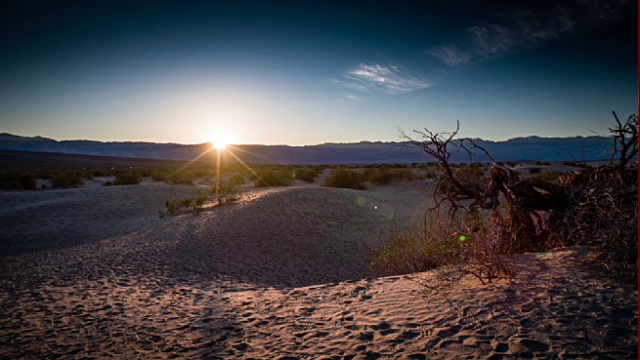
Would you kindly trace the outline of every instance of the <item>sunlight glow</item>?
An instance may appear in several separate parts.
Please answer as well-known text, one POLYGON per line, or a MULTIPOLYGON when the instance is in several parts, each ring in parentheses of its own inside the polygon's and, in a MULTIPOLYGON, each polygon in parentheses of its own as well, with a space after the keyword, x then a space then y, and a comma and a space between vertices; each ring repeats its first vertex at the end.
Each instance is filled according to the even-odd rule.
POLYGON ((221 150, 225 149, 226 147, 232 143, 233 139, 231 135, 227 132, 223 130, 217 130, 212 134, 211 138, 211 142, 216 149, 221 150))

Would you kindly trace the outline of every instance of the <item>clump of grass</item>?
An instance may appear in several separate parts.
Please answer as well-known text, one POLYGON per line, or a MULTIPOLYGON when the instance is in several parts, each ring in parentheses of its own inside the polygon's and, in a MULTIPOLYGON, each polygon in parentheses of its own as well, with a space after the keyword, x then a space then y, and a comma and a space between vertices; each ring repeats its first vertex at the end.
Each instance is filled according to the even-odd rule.
POLYGON ((293 174, 290 170, 286 168, 275 170, 265 170, 257 172, 257 176, 254 182, 255 187, 259 188, 259 187, 282 186, 288 186, 292 184, 294 180, 293 174))
POLYGON ((365 180, 365 176, 357 171, 344 169, 344 168, 332 169, 330 176, 326 177, 324 185, 326 186, 342 188, 349 188, 359 190, 366 190, 365 180))

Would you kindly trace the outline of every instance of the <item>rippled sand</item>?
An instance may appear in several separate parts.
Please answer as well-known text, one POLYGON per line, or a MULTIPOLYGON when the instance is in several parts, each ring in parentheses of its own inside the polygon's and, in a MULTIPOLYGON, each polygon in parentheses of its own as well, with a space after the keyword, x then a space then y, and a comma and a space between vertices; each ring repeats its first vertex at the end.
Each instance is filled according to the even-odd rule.
POLYGON ((153 183, 139 186, 87 187, 82 189, 0 193, 0 290, 0 358, 193 358, 326 358, 396 358, 419 359, 446 358, 637 358, 637 288, 595 277, 582 269, 577 260, 585 254, 575 249, 519 257, 521 270, 517 278, 484 285, 472 278, 464 278, 454 284, 437 285, 431 273, 375 279, 365 255, 388 228, 421 223, 433 184, 415 181, 361 191, 307 185, 246 191, 238 203, 161 219, 157 216, 166 199, 193 196, 198 189, 153 183))

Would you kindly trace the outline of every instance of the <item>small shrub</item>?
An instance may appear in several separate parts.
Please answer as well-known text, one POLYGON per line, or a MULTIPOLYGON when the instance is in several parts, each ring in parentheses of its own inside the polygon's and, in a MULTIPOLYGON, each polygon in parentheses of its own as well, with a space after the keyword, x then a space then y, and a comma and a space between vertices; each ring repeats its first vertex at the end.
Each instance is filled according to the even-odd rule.
POLYGON ((35 190, 37 185, 37 180, 35 176, 31 174, 22 174, 18 179, 20 189, 25 190, 35 190))
POLYGON ((195 199, 195 203, 194 208, 199 209, 203 206, 207 198, 204 194, 201 193, 201 191, 198 191, 198 193, 195 199))
POLYGON ((83 182, 81 176, 79 172, 69 171, 61 171, 53 174, 52 179, 52 183, 54 187, 59 188, 76 188, 82 186, 83 182))
POLYGON ((437 173, 435 171, 431 170, 426 170, 425 175, 424 175, 426 179, 437 179, 438 177, 437 173))
POLYGON ((261 171, 257 172, 257 178, 254 183, 255 187, 285 186, 288 186, 292 184, 294 179, 293 175, 289 169, 283 168, 275 171, 271 170, 261 171))
POLYGON ((245 184, 245 179, 243 175, 241 174, 236 174, 232 176, 231 176, 229 180, 229 185, 233 186, 237 186, 245 184))
POLYGON ((109 176, 110 174, 103 170, 99 169, 95 170, 94 169, 91 173, 92 177, 102 177, 109 176))
POLYGON ((36 190, 37 182, 37 177, 35 174, 28 172, 8 172, 0 174, 0 188, 8 190, 36 190))
MULTIPOLYGON (((468 166, 456 169, 453 169, 454 176, 462 185, 471 190, 478 193, 482 192, 487 188, 489 181, 488 177, 483 169, 475 163, 468 166)), ((461 191, 452 183, 451 179, 444 174, 440 176, 436 190, 440 194, 456 194, 461 191)))
POLYGON ((319 175, 321 171, 320 169, 316 168, 299 168, 301 169, 296 169, 295 174, 295 178, 304 181, 308 183, 315 183, 316 179, 319 175))
POLYGON ((157 170, 156 171, 152 171, 150 174, 151 178, 155 181, 165 181, 167 178, 167 171, 157 170))
POLYGON ((142 179, 140 175, 134 172, 128 172, 126 173, 120 173, 115 175, 115 180, 113 184, 114 185, 139 185, 142 179))
POLYGON ((335 187, 342 188, 349 188, 359 190, 366 190, 365 181, 365 177, 361 174, 355 171, 354 171, 341 168, 332 170, 330 175, 325 180, 325 186, 335 187))
POLYGON ((165 206, 167 210, 167 213, 171 215, 175 215, 177 213, 181 206, 180 202, 177 200, 166 200, 165 202, 165 206))
POLYGON ((537 174, 541 173, 542 170, 539 168, 530 168, 529 170, 529 174, 537 174))
POLYGON ((398 179, 413 180, 424 180, 425 176, 421 173, 417 173, 411 169, 409 168, 405 168, 407 169, 398 169, 394 171, 394 178, 398 179))
POLYGON ((194 198, 184 198, 180 200, 180 203, 181 207, 190 207, 192 203, 194 200, 194 198))
POLYGON ((111 186, 115 184, 111 181, 107 181, 102 185, 105 186, 111 186))
POLYGON ((454 237, 432 231, 410 231, 404 232, 392 231, 383 237, 381 246, 372 250, 370 256, 371 266, 377 274, 383 276, 400 275, 426 271, 438 267, 459 262, 460 245, 454 237))
POLYGON ((372 174, 372 175, 367 177, 367 180, 377 185, 386 185, 390 183, 391 183, 395 176, 395 172, 393 172, 389 169, 385 167, 384 167, 380 169, 379 169, 372 174))
POLYGON ((515 274, 517 268, 513 257, 503 251, 506 247, 501 245, 498 234, 488 232, 485 227, 480 230, 473 231, 463 223, 457 223, 450 227, 436 227, 422 231, 390 232, 383 239, 381 246, 372 250, 370 254, 371 265, 375 272, 382 276, 399 275, 425 271, 445 266, 453 266, 459 275, 471 274, 477 278, 484 284, 500 277, 510 277, 515 274))
POLYGON ((196 178, 193 173, 181 170, 176 172, 175 172, 166 176, 164 181, 169 184, 176 185, 186 185, 193 186, 193 182, 196 178))

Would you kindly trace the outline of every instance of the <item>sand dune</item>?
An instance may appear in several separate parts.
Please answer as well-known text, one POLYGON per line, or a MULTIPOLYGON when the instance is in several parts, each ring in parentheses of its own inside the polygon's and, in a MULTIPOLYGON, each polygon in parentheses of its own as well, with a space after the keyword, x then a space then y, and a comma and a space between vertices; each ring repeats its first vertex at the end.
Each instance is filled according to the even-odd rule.
POLYGON ((0 266, 0 307, 0 358, 90 357, 141 358, 277 358, 281 359, 468 358, 637 358, 637 292, 634 287, 591 276, 575 261, 584 255, 577 249, 521 256, 519 277, 484 286, 468 276, 455 283, 428 288, 418 282, 432 283, 433 273, 375 279, 366 259, 366 250, 377 242, 382 231, 411 222, 420 224, 428 199, 429 184, 415 181, 363 191, 307 186, 254 190, 244 194, 238 203, 162 219, 157 214, 165 199, 192 196, 198 189, 154 184, 149 185, 0 194, 1 249, 0 266))

